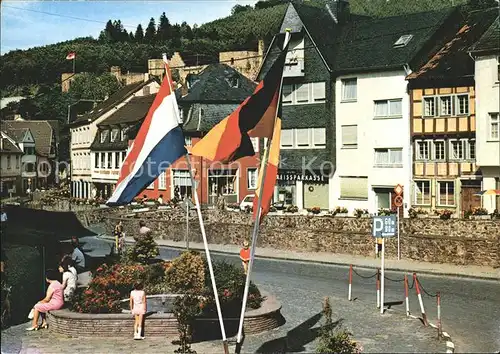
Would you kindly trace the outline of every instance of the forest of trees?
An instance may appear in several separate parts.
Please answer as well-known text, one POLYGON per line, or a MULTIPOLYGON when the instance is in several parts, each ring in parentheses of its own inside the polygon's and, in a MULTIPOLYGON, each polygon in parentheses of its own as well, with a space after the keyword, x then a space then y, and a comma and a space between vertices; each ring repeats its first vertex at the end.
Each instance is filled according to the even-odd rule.
MULTIPOLYGON (((146 72, 148 58, 160 58, 163 52, 172 55, 174 51, 181 51, 185 57, 200 56, 216 63, 220 51, 247 49, 256 49, 258 38, 269 42, 274 34, 278 31, 289 0, 260 0, 254 7, 239 5, 233 7, 230 16, 198 26, 185 23, 171 24, 166 13, 162 13, 157 22, 152 17, 144 30, 140 23, 134 31, 127 32, 120 20, 109 20, 97 39, 87 37, 26 50, 15 50, 1 56, 0 67, 0 88, 2 97, 21 95, 31 97, 18 104, 12 104, 0 112, 3 118, 9 116, 16 110, 28 119, 66 119, 67 105, 81 97, 102 97, 118 88, 105 84, 103 90, 92 92, 92 86, 107 82, 109 68, 114 65, 120 66, 123 71, 146 72), (90 73, 74 83, 69 94, 61 94, 61 73, 72 71, 72 62, 65 59, 67 54, 72 51, 76 52, 76 71, 90 73)), ((399 0, 395 1, 379 0, 350 0, 351 12, 376 17, 381 17, 412 12, 424 11, 465 4, 464 10, 485 7, 497 6, 496 0, 399 0)), ((313 6, 324 6, 325 0, 302 0, 313 6)))

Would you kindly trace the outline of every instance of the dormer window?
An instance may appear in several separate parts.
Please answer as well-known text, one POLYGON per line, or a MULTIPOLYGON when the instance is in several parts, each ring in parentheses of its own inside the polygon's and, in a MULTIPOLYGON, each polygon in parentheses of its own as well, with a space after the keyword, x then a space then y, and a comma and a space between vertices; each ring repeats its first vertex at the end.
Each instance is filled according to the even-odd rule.
POLYGON ((120 132, 120 140, 123 141, 127 139, 127 129, 122 129, 120 132))
POLYGON ((116 128, 111 131, 111 142, 115 142, 117 140, 119 133, 119 129, 116 128))
POLYGON ((103 143, 105 142, 109 133, 109 131, 107 130, 102 130, 100 134, 100 142, 103 143))
POLYGON ((409 34, 405 35, 403 35, 395 42, 393 46, 394 48, 405 47, 413 37, 413 35, 409 34))
POLYGON ((238 75, 234 75, 227 79, 228 84, 233 88, 238 88, 239 86, 239 79, 238 75))

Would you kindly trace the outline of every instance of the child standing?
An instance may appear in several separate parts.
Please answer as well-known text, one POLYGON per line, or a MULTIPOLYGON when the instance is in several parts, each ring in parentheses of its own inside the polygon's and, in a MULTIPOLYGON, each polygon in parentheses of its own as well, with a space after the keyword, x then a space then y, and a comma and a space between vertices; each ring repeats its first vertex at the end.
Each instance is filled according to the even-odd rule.
POLYGON ((139 283, 134 284, 134 290, 131 291, 130 296, 130 307, 131 311, 135 318, 134 329, 134 339, 144 339, 144 336, 142 336, 142 325, 147 306, 145 291, 144 292, 142 283, 138 282, 139 283))

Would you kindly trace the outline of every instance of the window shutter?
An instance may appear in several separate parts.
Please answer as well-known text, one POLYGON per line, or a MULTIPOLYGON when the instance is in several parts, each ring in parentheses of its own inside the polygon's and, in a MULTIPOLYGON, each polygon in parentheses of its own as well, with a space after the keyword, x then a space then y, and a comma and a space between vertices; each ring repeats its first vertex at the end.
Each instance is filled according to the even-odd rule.
POLYGON ((313 98, 315 102, 318 102, 325 101, 326 97, 326 93, 325 82, 317 82, 312 84, 313 86, 313 98))
POLYGON ((368 199, 368 177, 340 177, 340 192, 341 198, 366 199, 368 199))
POLYGON ((390 163, 393 164, 402 164, 402 158, 403 154, 402 153, 402 149, 393 149, 391 150, 390 151, 390 163))
POLYGON ((375 164, 379 165, 388 164, 389 162, 389 150, 387 149, 375 149, 375 164))
POLYGON ((324 128, 315 128, 313 129, 313 133, 314 145, 317 146, 325 146, 326 144, 326 129, 324 128))
POLYGON ((378 117, 384 117, 388 115, 388 102, 385 100, 381 100, 383 101, 375 101, 375 116, 378 117))
POLYGON ((291 129, 281 130, 281 137, 280 141, 281 143, 281 147, 292 147, 293 145, 293 130, 291 129))
POLYGON ((304 146, 308 146, 310 145, 309 138, 309 129, 296 129, 296 136, 297 146, 304 147, 304 146))
POLYGON ((297 85, 296 94, 296 99, 297 103, 304 103, 309 101, 309 84, 299 84, 297 85))
POLYGON ((347 126, 343 126, 341 127, 342 133, 342 145, 347 146, 357 145, 357 125, 351 125, 347 126))

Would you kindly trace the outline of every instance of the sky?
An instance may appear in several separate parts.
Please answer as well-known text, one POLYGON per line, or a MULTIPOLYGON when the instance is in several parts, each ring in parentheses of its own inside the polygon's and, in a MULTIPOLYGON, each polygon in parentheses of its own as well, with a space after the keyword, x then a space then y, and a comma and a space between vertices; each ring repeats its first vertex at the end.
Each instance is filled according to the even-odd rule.
POLYGON ((94 36, 96 39, 108 20, 120 20, 126 29, 134 31, 139 23, 146 28, 150 18, 154 17, 157 24, 161 13, 165 12, 171 23, 180 23, 184 21, 191 25, 200 24, 230 15, 231 8, 236 4, 247 5, 254 5, 257 0, 187 0, 167 1, 163 0, 151 1, 114 0, 106 1, 84 0, 51 1, 47 0, 21 1, 17 0, 1 0, 1 43, 0 50, 2 54, 14 49, 23 49, 55 43, 79 37, 94 36))

